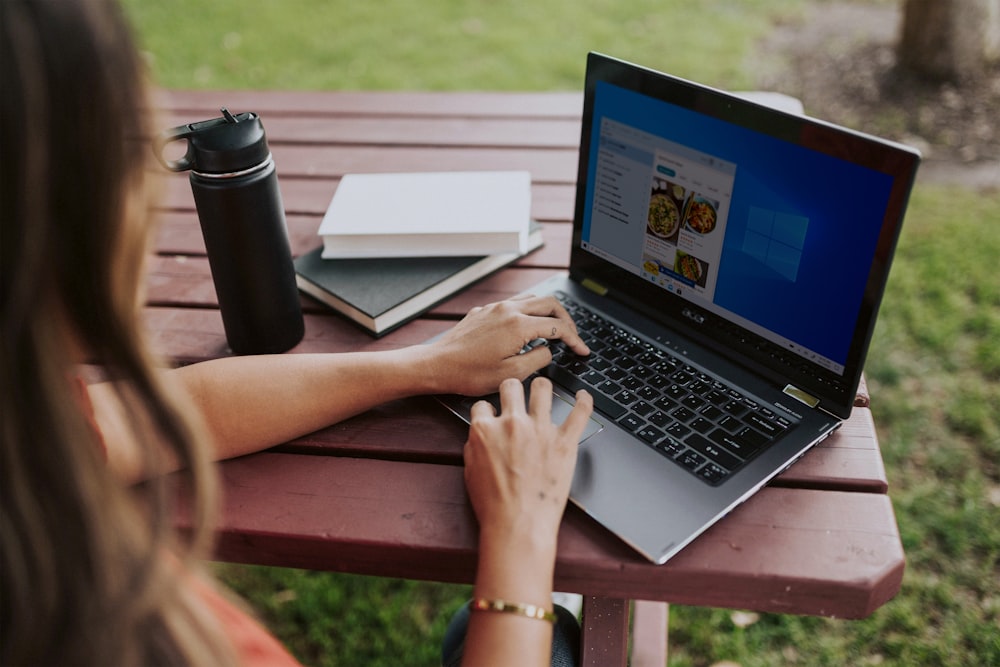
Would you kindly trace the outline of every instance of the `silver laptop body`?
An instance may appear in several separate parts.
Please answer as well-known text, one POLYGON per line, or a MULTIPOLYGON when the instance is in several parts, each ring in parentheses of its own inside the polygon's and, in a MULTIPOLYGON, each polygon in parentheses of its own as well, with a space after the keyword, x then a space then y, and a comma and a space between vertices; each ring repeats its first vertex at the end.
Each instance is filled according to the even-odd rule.
MULTIPOLYGON (((527 292, 558 295, 570 309, 589 344, 613 359, 577 358, 560 344, 553 345, 554 363, 542 372, 556 384, 555 417, 564 418, 576 389, 585 386, 596 398, 596 411, 581 444, 570 500, 651 561, 663 563, 835 430, 850 413, 920 155, 912 149, 755 102, 592 52, 588 56, 570 269, 527 292)), ((446 395, 439 400, 466 421, 473 399, 446 395)))

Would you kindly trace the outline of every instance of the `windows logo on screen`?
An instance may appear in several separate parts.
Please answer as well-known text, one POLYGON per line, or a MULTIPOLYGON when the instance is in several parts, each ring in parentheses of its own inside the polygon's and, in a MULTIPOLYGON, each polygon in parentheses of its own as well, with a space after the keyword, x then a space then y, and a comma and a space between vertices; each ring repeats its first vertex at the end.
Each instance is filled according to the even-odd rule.
POLYGON ((809 222, 807 217, 783 213, 771 210, 754 207, 750 207, 749 217, 743 244, 742 251, 754 258, 790 282, 796 282, 809 222))

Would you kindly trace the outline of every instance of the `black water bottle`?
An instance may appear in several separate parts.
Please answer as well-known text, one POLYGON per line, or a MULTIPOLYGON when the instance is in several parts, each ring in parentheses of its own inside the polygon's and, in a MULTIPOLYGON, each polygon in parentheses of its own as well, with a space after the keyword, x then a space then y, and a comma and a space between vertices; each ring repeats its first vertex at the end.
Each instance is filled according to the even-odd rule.
POLYGON ((164 167, 177 172, 190 170, 190 180, 226 334, 231 349, 238 354, 282 353, 298 343, 304 335, 304 324, 288 238, 287 226, 274 164, 259 115, 252 113, 232 114, 222 107, 223 117, 189 124, 165 131, 154 140, 154 151, 164 167), (167 159, 163 153, 165 146, 173 141, 187 141, 187 150, 182 158, 175 160, 167 159))

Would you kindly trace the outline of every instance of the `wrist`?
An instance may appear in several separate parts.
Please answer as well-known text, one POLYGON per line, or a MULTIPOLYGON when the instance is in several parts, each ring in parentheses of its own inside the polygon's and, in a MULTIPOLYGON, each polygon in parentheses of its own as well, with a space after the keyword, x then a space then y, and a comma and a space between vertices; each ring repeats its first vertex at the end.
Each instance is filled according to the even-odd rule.
POLYGON ((475 588, 476 597, 495 598, 540 606, 551 610, 551 597, 556 551, 555 535, 541 536, 531 531, 517 530, 493 530, 481 531, 479 543, 479 558, 475 588))

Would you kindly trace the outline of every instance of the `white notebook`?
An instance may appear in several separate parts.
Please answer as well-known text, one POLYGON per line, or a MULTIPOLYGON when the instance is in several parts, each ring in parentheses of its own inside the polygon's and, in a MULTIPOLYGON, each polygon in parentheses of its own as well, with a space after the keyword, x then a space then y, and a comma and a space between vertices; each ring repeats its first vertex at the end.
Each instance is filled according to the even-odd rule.
POLYGON ((367 174, 348 174, 341 179, 318 231, 323 241, 323 258, 446 256, 479 256, 503 253, 525 253, 528 249, 531 201, 531 177, 528 171, 470 171, 367 174))

